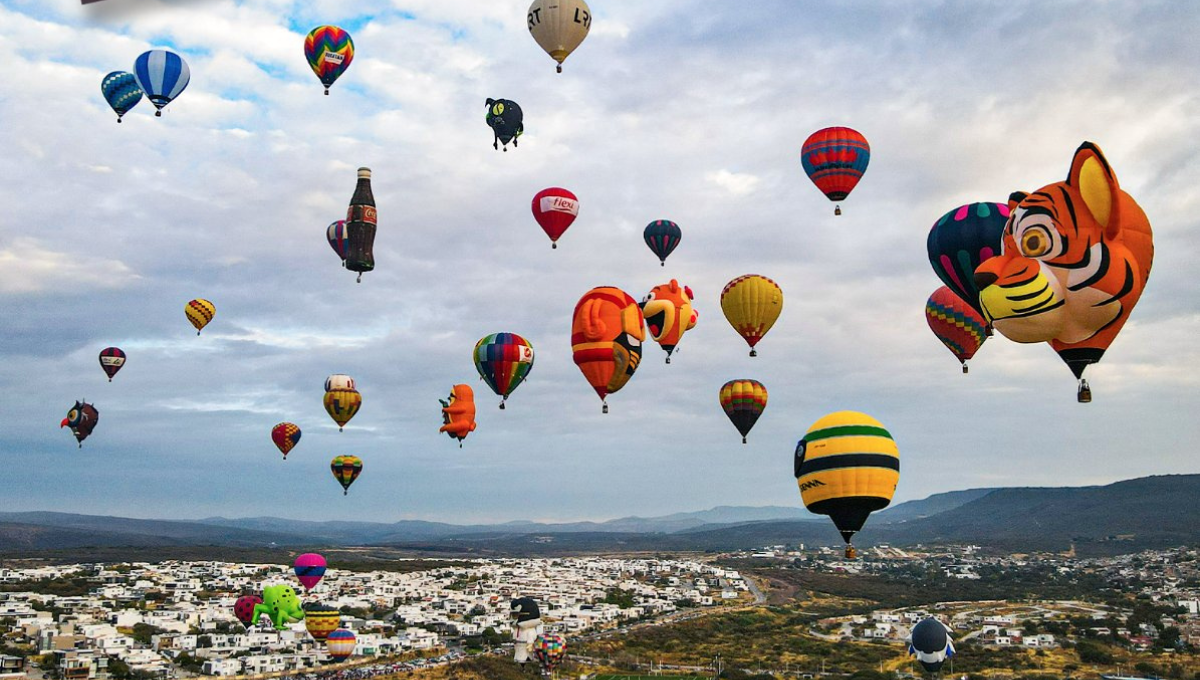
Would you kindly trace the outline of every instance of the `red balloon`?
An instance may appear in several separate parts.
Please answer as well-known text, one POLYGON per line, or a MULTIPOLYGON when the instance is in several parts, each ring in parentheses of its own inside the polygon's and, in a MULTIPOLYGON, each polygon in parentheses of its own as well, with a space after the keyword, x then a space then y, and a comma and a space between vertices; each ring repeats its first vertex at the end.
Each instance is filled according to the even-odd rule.
POLYGON ((557 247, 556 242, 573 222, 578 214, 578 199, 571 191, 558 187, 551 187, 538 192, 532 200, 532 211, 535 219, 551 240, 553 249, 557 247))

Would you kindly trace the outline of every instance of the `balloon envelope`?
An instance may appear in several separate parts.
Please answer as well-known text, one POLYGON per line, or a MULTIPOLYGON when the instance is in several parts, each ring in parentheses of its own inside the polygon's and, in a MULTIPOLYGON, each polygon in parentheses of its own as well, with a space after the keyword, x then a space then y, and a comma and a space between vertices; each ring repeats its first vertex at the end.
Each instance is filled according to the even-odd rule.
POLYGON ((293 569, 295 574, 307 592, 317 585, 324 576, 327 566, 326 560, 322 555, 315 553, 305 553, 296 558, 293 569))
POLYGON ((181 94, 190 81, 190 71, 186 62, 177 54, 164 50, 150 50, 139 56, 135 62, 133 73, 139 86, 158 111, 156 115, 161 116, 161 109, 181 94))
POLYGON ((315 641, 325 641, 331 632, 340 627, 340 612, 337 608, 322 604, 306 604, 304 621, 306 629, 315 641))
POLYGON ((253 614, 256 606, 263 603, 262 597, 256 595, 244 595, 237 599, 234 606, 234 611, 236 618, 248 628, 252 626, 256 623, 253 614))
POLYGON ((450 395, 447 400, 439 400, 442 405, 443 424, 438 431, 446 433, 449 437, 458 439, 461 447, 461 443, 469 433, 476 429, 475 417, 476 413, 473 390, 468 384, 457 384, 452 386, 450 395))
POLYGON ((697 323, 698 313, 692 305, 694 295, 689 287, 680 285, 677 280, 673 279, 668 283, 654 286, 640 304, 648 333, 662 348, 667 354, 666 363, 670 363, 670 357, 686 331, 691 330, 697 323))
POLYGON ((339 455, 332 459, 331 464, 331 471, 335 478, 344 488, 344 495, 348 494, 348 489, 362 472, 362 460, 356 456, 348 455, 339 455))
POLYGON ((953 645, 945 625, 937 619, 930 617, 922 620, 915 625, 909 636, 909 654, 914 655, 928 673, 936 673, 940 671, 947 658, 953 656, 955 652, 953 645))
POLYGON ((351 631, 343 628, 339 628, 329 633, 326 639, 326 646, 330 656, 337 660, 346 659, 353 655, 356 645, 356 635, 351 631))
POLYGON ((645 334, 643 313, 637 302, 625 292, 615 287, 597 287, 585 294, 576 305, 572 322, 571 341, 574 361, 603 402, 608 394, 620 390, 634 374, 640 362, 645 334))
POLYGON ((362 395, 355 389, 333 389, 326 392, 323 398, 323 404, 328 414, 339 426, 339 432, 355 416, 362 406, 362 395))
POLYGON ((822 193, 832 201, 840 201, 846 198, 863 176, 870 159, 870 149, 866 138, 860 133, 848 127, 828 127, 813 133, 804 143, 801 154, 801 160, 804 171, 822 193))
POLYGON ((561 73, 563 62, 578 46, 586 37, 590 28, 591 17, 588 5, 582 0, 534 0, 528 11, 527 22, 530 33, 538 44, 558 63, 557 70, 561 73))
POLYGON ((342 374, 333 374, 328 376, 324 384, 324 388, 326 392, 338 389, 356 390, 356 385, 354 379, 348 375, 342 374))
POLYGON ((495 136, 494 147, 499 149, 499 145, 503 145, 505 149, 510 141, 517 147, 516 138, 523 134, 523 113, 520 107, 515 101, 504 99, 495 100, 490 98, 485 101, 488 108, 485 121, 492 128, 495 136))
POLYGON ((668 220, 656 220, 645 227, 643 235, 647 245, 656 256, 660 259, 660 263, 665 266, 665 260, 679 244, 681 239, 681 230, 677 224, 668 220))
POLYGON ((106 374, 110 382, 115 375, 124 365, 126 361, 126 355, 122 350, 116 347, 108 347, 100 351, 99 358, 99 363, 106 374))
POLYGON ((285 461, 288 454, 300 440, 302 434, 300 428, 293 423, 287 422, 282 422, 273 427, 271 434, 272 440, 281 452, 285 461))
POLYGON ((348 238, 345 220, 338 220, 327 226, 327 240, 330 246, 343 262, 346 259, 348 250, 348 238))
POLYGON ((579 209, 578 198, 571 191, 558 187, 550 187, 537 193, 532 200, 532 211, 536 221, 551 240, 554 248, 556 242, 577 217, 579 209))
POLYGON ((478 341, 473 351, 473 357, 478 373, 495 393, 502 397, 502 403, 526 378, 534 363, 534 351, 531 344, 519 334, 503 332, 485 336, 478 341))
POLYGON ((545 671, 551 671, 560 664, 565 656, 565 640, 562 636, 551 634, 541 634, 536 637, 532 646, 532 652, 545 671))
POLYGON ((133 74, 121 71, 115 71, 106 75, 103 79, 101 85, 102 94, 109 105, 118 116, 118 122, 121 122, 121 117, 140 102, 144 93, 133 74))
POLYGON ((737 379, 726 382, 719 391, 719 403, 727 416, 741 434, 745 444, 747 436, 767 406, 768 394, 766 389, 760 381, 749 379, 737 379))
POLYGON ((935 273, 946 286, 982 317, 983 313, 979 298, 979 289, 974 279, 974 273, 980 264, 1000 252, 1002 237, 1010 212, 1006 204, 991 202, 979 202, 960 206, 942 215, 932 226, 927 238, 927 252, 929 261, 935 273))
POLYGON ((82 442, 91 434, 98 423, 98 411, 92 404, 81 401, 76 401, 60 424, 60 428, 69 426, 81 449, 82 442))
POLYGON ((323 25, 311 30, 305 40, 304 51, 310 67, 325 87, 325 94, 329 94, 329 88, 348 68, 354 57, 354 45, 349 33, 337 26, 323 25))
POLYGON ((211 302, 207 300, 198 298, 190 301, 185 307, 185 314, 190 323, 197 329, 197 336, 201 331, 215 316, 215 305, 211 302))
POLYGON ((925 309, 926 320, 933 333, 962 363, 965 371, 967 360, 971 359, 987 338, 987 323, 982 316, 946 286, 941 286, 928 299, 925 309))
POLYGON ((720 300, 723 312, 731 325, 743 338, 751 348, 750 356, 757 356, 756 345, 770 329, 779 317, 783 306, 783 294, 778 284, 768 278, 758 275, 744 275, 729 282, 722 291, 720 300))

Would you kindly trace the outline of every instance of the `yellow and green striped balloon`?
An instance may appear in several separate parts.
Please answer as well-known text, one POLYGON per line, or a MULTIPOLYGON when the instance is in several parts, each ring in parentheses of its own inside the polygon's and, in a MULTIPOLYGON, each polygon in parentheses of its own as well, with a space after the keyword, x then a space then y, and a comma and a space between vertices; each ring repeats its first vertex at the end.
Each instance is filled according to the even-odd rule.
POLYGON ((899 450, 891 435, 879 421, 863 413, 851 411, 840 411, 823 416, 812 425, 798 444, 795 452, 794 471, 804 504, 809 511, 830 516, 848 545, 855 533, 860 530, 871 512, 885 508, 891 502, 899 477, 899 450))

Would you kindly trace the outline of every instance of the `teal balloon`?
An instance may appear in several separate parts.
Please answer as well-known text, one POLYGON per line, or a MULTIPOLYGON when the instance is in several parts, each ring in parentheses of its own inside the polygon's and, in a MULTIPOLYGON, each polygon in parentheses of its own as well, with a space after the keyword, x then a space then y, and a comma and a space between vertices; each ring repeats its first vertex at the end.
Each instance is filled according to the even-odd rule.
POLYGON ((120 123, 123 115, 139 103, 143 97, 144 93, 133 74, 121 71, 115 71, 106 75, 101 84, 101 90, 105 99, 113 110, 118 116, 118 123, 120 123))

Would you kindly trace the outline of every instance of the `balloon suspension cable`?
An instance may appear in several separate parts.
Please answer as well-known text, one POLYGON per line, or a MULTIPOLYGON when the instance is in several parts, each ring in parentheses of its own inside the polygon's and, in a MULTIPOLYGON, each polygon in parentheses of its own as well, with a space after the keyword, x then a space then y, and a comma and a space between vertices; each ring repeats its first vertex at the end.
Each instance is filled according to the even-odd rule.
POLYGON ((498 141, 494 141, 493 145, 494 149, 499 149, 498 141))
POLYGON ((963 374, 967 374, 969 373, 969 369, 965 361, 962 365, 962 372, 963 374))

